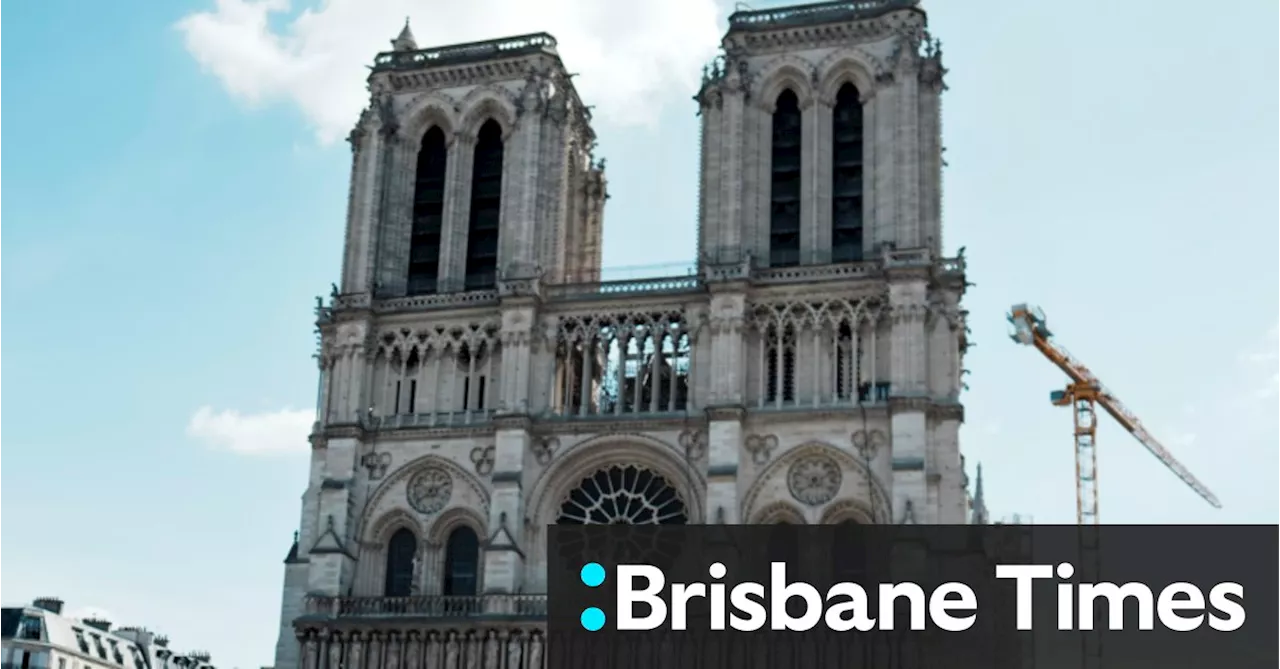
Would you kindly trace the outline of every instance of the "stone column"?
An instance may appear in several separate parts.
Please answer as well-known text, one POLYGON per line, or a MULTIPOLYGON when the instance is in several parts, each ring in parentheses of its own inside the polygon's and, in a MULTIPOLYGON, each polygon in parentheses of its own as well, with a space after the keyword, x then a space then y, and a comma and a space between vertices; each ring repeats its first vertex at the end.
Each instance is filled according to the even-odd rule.
POLYGON ((878 88, 867 107, 873 114, 864 124, 867 134, 864 138, 864 147, 870 146, 874 160, 867 180, 873 184, 875 206, 872 225, 875 235, 871 244, 864 244, 870 251, 880 244, 891 243, 901 245, 898 239, 897 222, 900 216, 899 195, 900 185, 897 181, 899 155, 896 130, 898 109, 898 91, 891 76, 878 82, 878 88))
POLYGON ((926 472, 928 453, 928 426, 925 413, 929 403, 924 396, 924 378, 923 371, 926 354, 924 343, 924 322, 926 291, 926 270, 921 267, 889 271, 889 301, 892 313, 890 356, 892 456, 894 511, 895 522, 902 522, 909 501, 916 523, 929 523, 931 518, 926 472))
MULTIPOLYGON (((897 224, 896 240, 898 249, 917 248, 923 243, 920 233, 921 210, 920 193, 920 140, 918 88, 918 79, 914 69, 901 72, 897 79, 895 101, 896 130, 895 137, 896 156, 895 173, 897 224)), ((904 56, 903 61, 915 61, 904 56)))
POLYGON ((446 293, 462 291, 464 283, 470 208, 471 182, 474 160, 475 138, 464 132, 457 132, 449 146, 449 158, 446 168, 446 193, 442 228, 439 292, 446 293))
POLYGON ((530 449, 530 421, 527 416, 509 415, 495 419, 495 448, 488 525, 488 537, 485 544, 483 589, 485 593, 516 593, 521 589, 525 557, 523 491, 524 456, 530 449))
POLYGON ((721 210, 721 201, 723 190, 723 173, 725 162, 722 152, 725 142, 724 124, 722 120, 723 99, 718 89, 714 88, 705 93, 702 99, 701 113, 703 117, 703 153, 700 201, 702 235, 704 240, 703 252, 711 255, 713 260, 719 259, 725 250, 723 214, 721 210))
POLYGON ((745 298, 741 291, 742 286, 731 285, 716 288, 710 303, 711 318, 709 331, 710 339, 710 368, 718 371, 708 381, 708 397, 701 404, 706 407, 707 419, 708 476, 705 518, 707 523, 737 524, 741 521, 737 474, 742 445, 742 423, 745 417, 743 407, 746 378, 743 345, 745 298))
POLYGON ((385 137, 386 169, 382 182, 381 213, 378 240, 377 266, 375 272, 379 294, 387 296, 403 296, 407 290, 408 267, 412 234, 412 215, 417 156, 419 145, 398 133, 385 137))
POLYGON ((808 255, 812 264, 830 264, 832 256, 832 218, 833 152, 833 101, 816 97, 811 110, 806 115, 813 129, 809 136, 812 140, 805 148, 813 157, 805 162, 813 166, 810 195, 812 215, 808 218, 812 223, 809 239, 808 255))
POLYGON ((372 276, 371 262, 377 213, 378 183, 382 165, 383 139, 379 124, 370 113, 366 112, 348 138, 353 150, 351 181, 349 186, 346 243, 342 274, 342 293, 357 293, 369 291, 372 276))

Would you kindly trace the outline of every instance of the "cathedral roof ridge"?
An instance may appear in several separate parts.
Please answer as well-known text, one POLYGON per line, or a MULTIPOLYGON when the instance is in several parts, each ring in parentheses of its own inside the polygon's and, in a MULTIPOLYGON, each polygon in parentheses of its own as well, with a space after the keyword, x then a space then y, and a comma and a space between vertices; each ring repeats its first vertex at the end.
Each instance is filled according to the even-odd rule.
POLYGON ((377 71, 400 69, 412 69, 477 62, 499 58, 508 58, 539 53, 543 53, 558 56, 556 50, 557 42, 553 36, 545 32, 540 32, 487 40, 419 49, 384 52, 377 55, 372 70, 377 71))
POLYGON ((758 10, 749 9, 736 11, 729 17, 730 32, 739 31, 758 31, 861 19, 873 18, 896 10, 917 8, 920 0, 837 0, 831 1, 787 6, 758 10))

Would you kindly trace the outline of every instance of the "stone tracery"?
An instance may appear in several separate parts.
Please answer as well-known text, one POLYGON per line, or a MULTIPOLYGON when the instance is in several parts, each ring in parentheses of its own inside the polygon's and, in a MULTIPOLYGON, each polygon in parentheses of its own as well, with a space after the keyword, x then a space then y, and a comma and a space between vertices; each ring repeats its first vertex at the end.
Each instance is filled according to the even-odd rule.
POLYGON ((599 470, 583 479, 562 504, 557 522, 561 524, 623 524, 632 525, 655 524, 687 524, 688 518, 685 502, 676 490, 664 477, 646 468, 633 465, 613 465, 599 470))
POLYGON ((380 335, 373 357, 374 419, 383 422, 411 420, 411 424, 464 424, 488 415, 494 404, 495 388, 494 375, 498 371, 501 345, 497 323, 487 322, 453 326, 437 325, 414 330, 402 329, 386 331, 380 335))
POLYGON ((421 469, 410 478, 406 488, 406 495, 408 503, 417 511, 425 515, 430 515, 438 512, 447 505, 452 495, 453 482, 448 472, 438 467, 427 466, 421 469))
POLYGON ((690 408, 691 376, 697 330, 682 311, 635 312, 565 316, 549 332, 549 344, 555 352, 556 372, 550 379, 550 408, 552 413, 563 415, 627 414, 684 411, 690 408))
POLYGON ((749 390, 758 407, 809 404, 815 406, 848 403, 887 402, 889 392, 888 375, 884 370, 887 360, 878 355, 887 309, 882 298, 865 298, 860 300, 832 299, 817 301, 782 300, 752 304, 748 321, 755 334, 753 374, 756 383, 749 390), (797 379, 808 379, 808 384, 800 384, 797 379))

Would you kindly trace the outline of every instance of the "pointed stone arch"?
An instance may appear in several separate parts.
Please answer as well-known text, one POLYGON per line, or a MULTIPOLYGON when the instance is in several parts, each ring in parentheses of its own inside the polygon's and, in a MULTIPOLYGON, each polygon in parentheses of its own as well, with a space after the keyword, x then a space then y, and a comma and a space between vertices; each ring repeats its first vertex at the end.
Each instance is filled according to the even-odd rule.
MULTIPOLYGON (((448 473, 452 482, 451 496, 441 511, 430 516, 436 518, 455 506, 466 506, 467 497, 475 501, 473 507, 481 517, 487 517, 490 499, 488 490, 484 484, 466 469, 449 459, 434 455, 425 455, 406 463, 393 471, 372 494, 365 505, 355 536, 364 536, 365 528, 383 513, 387 513, 386 508, 403 508, 398 504, 392 505, 386 501, 388 495, 394 492, 403 493, 408 480, 416 473, 428 467, 436 467, 448 473)), ((419 525, 419 537, 425 536, 422 525, 419 525)))
POLYGON ((518 115, 511 92, 500 86, 491 84, 474 89, 464 96, 459 105, 461 110, 458 131, 473 139, 477 136, 484 123, 491 119, 498 123, 502 130, 502 139, 505 144, 514 129, 518 115))
POLYGON ((756 86, 752 92, 760 108, 772 114, 778 97, 785 89, 790 89, 796 95, 801 109, 805 108, 812 102, 814 95, 813 83, 816 79, 816 71, 812 63, 795 55, 787 54, 776 58, 763 65, 756 77, 756 86))
POLYGON ((403 132, 408 141, 418 143, 431 127, 438 126, 444 133, 447 145, 452 143, 453 138, 459 127, 459 104, 455 99, 440 92, 431 92, 413 98, 408 102, 404 116, 403 132))
POLYGON ((802 525, 807 524, 803 512, 792 503, 785 501, 777 501, 764 505, 751 519, 750 524, 757 525, 765 525, 787 523, 787 524, 802 525))
POLYGON ((876 515, 871 507, 863 501, 852 499, 842 499, 831 502, 823 511, 819 523, 823 525, 832 525, 850 521, 860 524, 876 524, 876 515))
POLYGON ((614 465, 632 465, 647 469, 663 477, 682 498, 690 524, 703 523, 705 503, 703 493, 706 483, 685 458, 683 453, 677 446, 649 436, 635 433, 624 433, 598 436, 584 440, 564 450, 543 472, 531 488, 527 507, 530 520, 538 527, 555 523, 561 503, 584 479, 602 468, 614 465))
MULTIPOLYGON (((764 468, 743 497, 743 517, 753 518, 764 511, 766 505, 773 503, 775 499, 762 499, 764 491, 771 488, 771 483, 780 477, 786 477, 791 466, 801 459, 813 456, 828 458, 836 463, 842 473, 840 485, 835 494, 835 499, 821 504, 819 508, 825 509, 839 500, 848 499, 865 485, 866 505, 875 511, 869 515, 875 522, 887 523, 892 516, 888 504, 889 497, 882 481, 870 470, 864 462, 847 451, 823 441, 810 441, 798 445, 788 450, 764 468)), ((787 489, 784 482, 782 489, 787 489)))
POLYGON ((847 83, 852 83, 858 90, 863 105, 876 93, 876 74, 884 70, 883 64, 874 56, 859 48, 847 48, 835 51, 820 62, 816 69, 817 95, 824 104, 833 105, 840 87, 847 83))
POLYGON ((460 527, 468 527, 474 531, 483 543, 487 538, 487 520, 473 509, 463 506, 454 506, 441 513, 432 523, 429 530, 425 536, 429 544, 433 546, 443 546, 452 531, 460 527))
POLYGON ((376 521, 370 526, 366 535, 361 538, 363 546, 378 549, 384 548, 392 535, 400 529, 408 529, 421 541, 426 535, 423 525, 419 521, 412 513, 405 509, 396 507, 378 516, 376 521))

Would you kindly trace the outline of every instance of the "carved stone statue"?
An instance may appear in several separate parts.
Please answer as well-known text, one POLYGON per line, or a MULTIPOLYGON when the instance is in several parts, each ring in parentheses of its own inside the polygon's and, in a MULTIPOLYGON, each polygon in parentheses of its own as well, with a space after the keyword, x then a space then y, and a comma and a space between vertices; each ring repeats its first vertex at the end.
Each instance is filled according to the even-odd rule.
POLYGON ((420 545, 415 552, 412 562, 413 567, 412 572, 412 582, 410 588, 411 595, 419 595, 421 591, 421 585, 423 573, 423 551, 420 545))

